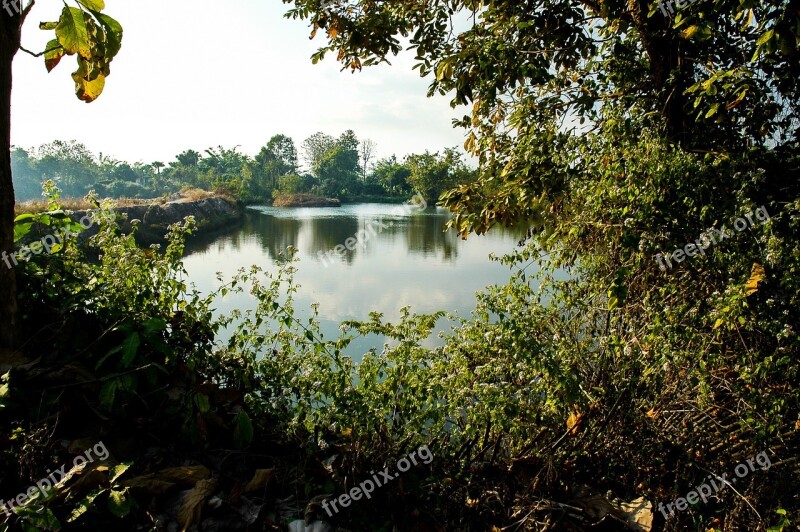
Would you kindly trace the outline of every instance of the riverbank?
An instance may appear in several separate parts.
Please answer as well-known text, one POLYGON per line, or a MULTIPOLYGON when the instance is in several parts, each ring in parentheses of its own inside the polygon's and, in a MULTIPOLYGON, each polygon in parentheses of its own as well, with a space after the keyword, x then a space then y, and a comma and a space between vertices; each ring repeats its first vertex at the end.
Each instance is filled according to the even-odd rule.
POLYGON ((334 198, 327 198, 309 194, 291 194, 289 195, 278 196, 273 202, 273 206, 278 207, 341 207, 341 201, 334 198))
MULTIPOLYGON (((150 244, 163 242, 169 226, 182 221, 189 216, 193 216, 197 222, 193 237, 232 227, 240 224, 244 216, 244 205, 230 196, 194 189, 187 189, 168 197, 150 200, 118 200, 112 209, 118 216, 120 227, 125 234, 131 232, 136 219, 139 225, 136 235, 137 244, 146 246, 150 244)), ((74 200, 64 206, 72 211, 70 218, 77 223, 90 211, 94 210, 89 202, 81 200, 74 200)), ((18 206, 16 214, 45 212, 48 204, 42 201, 24 203, 18 206)), ((98 232, 98 227, 93 225, 80 234, 79 241, 83 242, 98 232)), ((46 232, 47 228, 41 228, 46 232)))

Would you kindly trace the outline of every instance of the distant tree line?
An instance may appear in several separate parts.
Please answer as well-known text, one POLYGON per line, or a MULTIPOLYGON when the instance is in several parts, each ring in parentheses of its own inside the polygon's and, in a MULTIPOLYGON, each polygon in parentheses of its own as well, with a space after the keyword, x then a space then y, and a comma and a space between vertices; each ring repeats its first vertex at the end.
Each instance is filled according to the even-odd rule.
POLYGON ((419 192, 434 203, 442 193, 459 185, 475 181, 475 171, 466 164, 461 153, 452 147, 436 153, 411 154, 400 160, 395 156, 375 160, 376 143, 368 139, 359 140, 353 130, 347 130, 337 138, 320 132, 309 137, 301 145, 304 168, 298 163, 298 150, 292 138, 282 134, 274 135, 254 157, 241 153, 237 147, 229 149, 221 146, 200 152, 190 149, 178 154, 173 162, 131 163, 117 160, 101 154, 97 157, 79 142, 58 140, 34 150, 17 147, 12 150, 12 167, 16 197, 20 201, 41 198, 41 182, 49 179, 55 181, 65 197, 81 197, 94 188, 101 196, 116 198, 151 198, 173 193, 186 186, 227 192, 247 203, 268 203, 279 195, 307 193, 349 201, 375 201, 405 198, 419 192))

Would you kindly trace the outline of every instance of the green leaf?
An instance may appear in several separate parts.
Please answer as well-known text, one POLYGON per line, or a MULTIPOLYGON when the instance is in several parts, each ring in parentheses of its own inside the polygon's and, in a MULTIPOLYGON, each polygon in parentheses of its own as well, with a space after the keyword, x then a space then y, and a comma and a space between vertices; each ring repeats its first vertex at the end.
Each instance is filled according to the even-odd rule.
POLYGON ((716 114, 719 109, 720 105, 720 103, 714 103, 706 114, 704 118, 709 118, 716 114))
POLYGON ((145 335, 150 336, 154 333, 165 330, 169 324, 164 319, 160 318, 150 318, 146 320, 142 324, 144 331, 145 335))
POLYGON ((67 519, 67 522, 74 522, 82 515, 92 508, 94 500, 102 493, 107 490, 93 490, 80 500, 72 511, 67 519))
POLYGON ((454 62, 453 58, 449 58, 440 62, 436 70, 436 77, 437 81, 442 81, 448 79, 452 77, 454 73, 454 62))
POLYGON ((762 46, 766 44, 774 35, 774 30, 770 29, 762 35, 761 36, 756 42, 757 46, 762 46))
POLYGON ((17 216, 14 220, 15 224, 16 223, 26 220, 34 220, 36 215, 28 213, 29 214, 24 214, 17 216))
POLYGON ((9 385, 10 375, 10 371, 0 377, 0 395, 0 411, 7 406, 4 404, 6 399, 8 399, 10 392, 9 385))
POLYGON ((72 55, 76 53, 88 60, 92 58, 91 48, 88 31, 85 23, 84 14, 80 9, 66 6, 63 10, 58 25, 55 30, 58 41, 64 48, 67 54, 72 55))
POLYGON ((253 438, 253 427, 251 419, 244 410, 240 410, 236 419, 236 426, 234 430, 234 443, 238 448, 242 448, 250 444, 253 438))
POLYGON ((15 243, 21 240, 25 236, 29 233, 32 227, 33 223, 25 223, 21 224, 15 224, 14 229, 14 241, 15 243))
POLYGON ((123 29, 117 20, 105 14, 90 9, 91 13, 100 24, 102 25, 106 32, 106 42, 105 59, 108 63, 115 57, 120 50, 123 34, 123 29))
POLYGON ((21 506, 17 506, 14 510, 23 520, 23 521, 39 530, 60 530, 62 526, 51 509, 44 507, 36 507, 30 508, 21 506))
POLYGON ((208 396, 204 394, 199 393, 195 395, 194 400, 195 403, 201 413, 207 413, 210 409, 210 404, 208 396))
POLYGON ((127 493, 127 489, 126 487, 123 491, 112 490, 110 491, 108 501, 108 507, 112 514, 121 518, 129 514, 132 507, 132 501, 127 493))
POLYGON ((138 333, 134 332, 127 337, 122 346, 123 355, 122 364, 125 368, 129 367, 135 358, 140 344, 140 337, 138 333))
POLYGON ((38 27, 42 30, 48 31, 55 30, 58 25, 58 22, 41 22, 38 27))
POLYGON ((127 462, 118 464, 111 468, 110 482, 113 483, 117 481, 131 466, 134 462, 127 462))
POLYGON ((107 410, 111 410, 113 406, 114 401, 116 392, 118 385, 118 381, 113 380, 107 382, 102 386, 99 394, 101 405, 107 410))
POLYGON ((102 11, 105 7, 104 0, 76 0, 83 6, 90 10, 102 11))
POLYGON ((704 26, 703 27, 702 26, 697 34, 697 40, 701 41, 705 41, 710 39, 713 35, 713 34, 712 30, 708 27, 704 26))
POLYGON ((53 39, 46 45, 44 57, 46 67, 49 73, 56 67, 65 55, 65 51, 57 39, 53 39))

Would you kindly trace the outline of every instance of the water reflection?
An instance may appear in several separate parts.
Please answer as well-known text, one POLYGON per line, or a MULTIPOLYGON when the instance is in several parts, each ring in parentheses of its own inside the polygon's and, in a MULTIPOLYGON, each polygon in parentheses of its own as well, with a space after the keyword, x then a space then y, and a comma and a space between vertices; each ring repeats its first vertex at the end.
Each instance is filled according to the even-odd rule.
MULTIPOLYGON (((400 215, 388 206, 367 204, 340 208, 298 209, 284 209, 268 207, 255 207, 248 210, 244 223, 237 231, 228 235, 231 244, 237 251, 242 240, 251 234, 273 261, 290 246, 297 248, 305 257, 322 262, 326 256, 346 264, 352 264, 360 254, 370 256, 370 249, 375 250, 402 239, 409 256, 436 257, 443 262, 454 262, 458 257, 458 244, 460 240, 454 231, 445 231, 445 225, 451 216, 446 210, 433 208, 400 215), (358 244, 349 249, 343 247, 351 237, 359 240, 358 244), (334 253, 338 245, 343 253, 334 253)), ((192 253, 209 251, 218 240, 219 234, 212 234, 196 238, 186 249, 192 253)), ((509 236, 510 232, 500 229, 494 233, 509 236)))
MULTIPOLYGON (((388 320, 398 320, 402 306, 411 306, 413 312, 426 313, 442 310, 468 315, 475 305, 475 292, 491 284, 505 284, 510 276, 509 268, 487 260, 490 253, 501 255, 512 250, 521 235, 516 231, 497 229, 487 235, 463 241, 452 230, 444 232, 444 227, 450 216, 446 210, 430 208, 423 211, 399 212, 396 205, 362 204, 337 208, 289 209, 258 207, 249 209, 243 225, 229 231, 196 239, 188 246, 184 264, 191 280, 205 293, 217 287, 216 272, 222 272, 223 278, 230 279, 239 268, 257 264, 268 270, 275 270, 274 260, 291 245, 298 250, 296 282, 302 287, 294 297, 299 319, 307 317, 310 305, 320 303, 319 316, 325 337, 336 337, 341 321, 366 319, 371 311, 382 312, 388 320), (363 236, 361 244, 340 254, 325 255, 357 236, 363 236)), ((234 309, 253 308, 254 302, 247 296, 230 294, 218 303, 217 312, 228 313, 234 309)), ((363 339, 352 346, 355 357, 373 347, 382 348, 382 338, 363 339)), ((449 326, 443 319, 436 331, 448 330, 449 326)), ((429 347, 439 342, 434 336, 429 347)))

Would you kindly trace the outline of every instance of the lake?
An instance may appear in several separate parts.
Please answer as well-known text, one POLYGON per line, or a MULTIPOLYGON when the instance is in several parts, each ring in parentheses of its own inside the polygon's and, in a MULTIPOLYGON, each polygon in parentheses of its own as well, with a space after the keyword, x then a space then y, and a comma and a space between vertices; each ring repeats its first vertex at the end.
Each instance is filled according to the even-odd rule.
MULTIPOLYGON (((443 231, 451 213, 442 208, 412 209, 406 206, 378 204, 354 204, 335 208, 279 208, 266 206, 250 207, 241 226, 224 233, 198 238, 188 245, 184 264, 191 280, 203 294, 218 287, 217 271, 228 281, 240 269, 254 264, 271 271, 278 269, 274 260, 290 246, 296 247, 298 259, 296 281, 300 286, 295 298, 295 308, 301 321, 310 315, 310 306, 318 302, 321 329, 326 339, 336 338, 341 321, 367 318, 370 311, 382 312, 387 320, 398 321, 401 307, 410 306, 415 313, 431 313, 441 309, 467 317, 475 306, 475 292, 493 284, 505 284, 512 275, 510 268, 489 260, 490 254, 502 255, 514 249, 522 235, 499 227, 485 236, 470 236, 468 240, 461 240, 453 230, 443 231)), ((254 300, 248 294, 229 294, 216 304, 216 312, 226 314, 236 308, 254 308, 254 300)), ((347 350, 356 359, 373 347, 382 350, 383 338, 359 338, 347 350)), ((449 320, 443 319, 437 323, 437 331, 449 330, 449 320)), ((442 344, 435 333, 425 346, 432 347, 442 344)))

